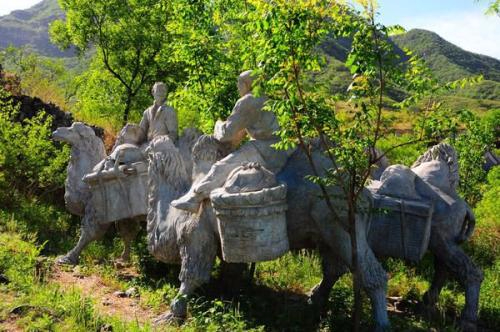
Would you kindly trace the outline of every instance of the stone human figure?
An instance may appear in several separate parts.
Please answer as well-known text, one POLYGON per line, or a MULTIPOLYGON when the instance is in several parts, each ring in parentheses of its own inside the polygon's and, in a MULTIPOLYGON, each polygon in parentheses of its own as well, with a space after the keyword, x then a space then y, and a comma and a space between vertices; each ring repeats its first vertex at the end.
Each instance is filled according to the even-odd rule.
POLYGON ((196 182, 188 193, 170 204, 177 208, 194 212, 198 211, 201 202, 210 196, 211 191, 222 186, 231 171, 245 163, 252 162, 258 163, 276 174, 283 168, 291 151, 276 150, 271 146, 280 140, 275 134, 279 127, 276 117, 272 112, 264 111, 263 107, 265 102, 265 97, 255 97, 252 93, 252 87, 253 79, 251 71, 245 71, 239 75, 237 84, 239 93, 241 97, 234 106, 231 114, 226 121, 217 121, 214 131, 214 137, 221 142, 237 147, 247 135, 251 138, 238 149, 213 165, 207 175, 201 180, 196 182))
POLYGON ((141 161, 145 159, 143 152, 140 148, 140 144, 143 136, 143 129, 137 125, 131 124, 126 124, 119 133, 114 146, 110 155, 97 164, 92 170, 95 171, 100 172, 104 170, 117 169, 120 163, 124 163, 129 164, 135 162, 141 161))
POLYGON ((99 171, 114 169, 116 172, 120 163, 129 163, 141 161, 146 161, 145 151, 153 139, 160 136, 168 136, 172 142, 176 142, 178 137, 178 127, 177 116, 173 108, 165 104, 166 100, 167 88, 165 84, 161 82, 156 82, 152 88, 152 92, 154 99, 154 104, 144 111, 142 119, 139 125, 127 124, 123 127, 118 136, 114 146, 112 152, 94 168, 94 171, 99 171))
POLYGON ((177 116, 173 108, 165 104, 166 100, 167 88, 165 84, 161 82, 158 82, 153 85, 152 92, 154 99, 154 104, 145 110, 141 121, 139 125, 143 131, 142 143, 150 142, 156 137, 163 135, 167 135, 173 142, 176 142, 178 137, 178 123, 177 116))

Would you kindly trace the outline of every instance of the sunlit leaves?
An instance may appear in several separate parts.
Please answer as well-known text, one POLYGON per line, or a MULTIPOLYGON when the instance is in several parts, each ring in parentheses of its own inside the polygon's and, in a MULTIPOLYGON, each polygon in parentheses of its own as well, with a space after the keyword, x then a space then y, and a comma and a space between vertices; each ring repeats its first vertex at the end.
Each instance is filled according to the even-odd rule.
MULTIPOLYGON (((127 121, 129 111, 134 99, 145 86, 151 84, 159 74, 158 62, 159 58, 169 58, 172 36, 167 28, 171 20, 169 2, 164 0, 60 0, 61 7, 66 13, 65 21, 57 20, 51 26, 50 31, 51 37, 60 47, 66 48, 73 44, 81 54, 94 46, 97 50, 97 54, 103 62, 105 68, 124 88, 126 93, 122 96, 125 106, 123 121, 127 121)), ((169 61, 163 61, 161 70, 168 70, 174 67, 169 61)))

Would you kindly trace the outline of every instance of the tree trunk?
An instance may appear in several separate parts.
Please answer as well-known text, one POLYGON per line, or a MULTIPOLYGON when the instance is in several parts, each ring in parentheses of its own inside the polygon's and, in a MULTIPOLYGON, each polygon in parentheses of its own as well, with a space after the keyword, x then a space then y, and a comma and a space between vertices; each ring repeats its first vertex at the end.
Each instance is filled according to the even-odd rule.
POLYGON ((133 94, 132 96, 132 91, 127 91, 126 105, 124 111, 122 122, 123 127, 124 126, 127 124, 131 107, 132 100, 133 94))
POLYGON ((354 306, 352 316, 352 331, 356 332, 360 331, 360 325, 362 310, 361 278, 359 269, 358 260, 357 240, 356 231, 356 208, 352 193, 349 193, 348 202, 348 218, 351 241, 352 263, 353 284, 354 300, 354 306))

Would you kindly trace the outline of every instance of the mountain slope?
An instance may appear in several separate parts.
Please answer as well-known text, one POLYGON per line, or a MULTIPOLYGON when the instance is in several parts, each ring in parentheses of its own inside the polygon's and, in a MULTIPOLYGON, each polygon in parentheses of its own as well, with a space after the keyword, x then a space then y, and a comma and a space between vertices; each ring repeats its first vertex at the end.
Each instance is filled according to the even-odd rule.
POLYGON ((10 45, 17 47, 25 46, 42 55, 53 57, 64 57, 73 55, 72 51, 61 52, 55 45, 50 43, 48 32, 48 27, 49 23, 57 19, 64 17, 64 14, 60 8, 57 0, 44 0, 30 8, 25 10, 16 10, 7 15, 0 17, 0 49, 4 48, 10 45))
MULTIPOLYGON (((459 90, 453 93, 463 101, 467 99, 467 105, 486 110, 492 105, 500 108, 500 60, 466 51, 445 40, 435 33, 419 29, 414 29, 404 34, 393 37, 396 52, 403 54, 402 49, 408 48, 426 60, 427 64, 440 81, 445 82, 482 74, 484 77, 484 81, 474 86, 459 90), (487 99, 491 103, 484 103, 487 99)), ((26 10, 18 10, 0 18, 0 49, 4 48, 11 44, 18 47, 26 46, 43 55, 51 57, 70 57, 75 54, 70 51, 62 52, 55 46, 50 43, 48 33, 48 24, 54 20, 65 16, 56 0, 43 0, 38 4, 26 10)), ((351 47, 350 39, 328 39, 320 46, 327 59, 327 65, 322 72, 314 75, 313 81, 333 93, 344 92, 350 82, 351 75, 343 64, 351 47)), ((398 99, 398 94, 394 92, 393 98, 398 99)))
POLYGON ((393 41, 401 48, 407 48, 424 59, 435 75, 441 82, 446 82, 472 76, 483 75, 484 80, 478 84, 457 90, 455 95, 465 98, 473 99, 482 101, 479 106, 486 109, 490 104, 494 107, 499 107, 500 103, 500 61, 491 57, 466 51, 451 43, 445 40, 435 33, 430 31, 418 29, 414 29, 404 34, 393 37, 393 41), (495 103, 484 103, 487 99, 495 103))
POLYGON ((485 79, 500 82, 500 61, 491 57, 466 51, 455 45, 445 40, 435 33, 430 31, 419 29, 414 29, 402 35, 393 36, 393 41, 401 48, 408 48, 426 60, 427 63, 439 79, 446 81, 456 80, 468 76, 483 74, 485 79))

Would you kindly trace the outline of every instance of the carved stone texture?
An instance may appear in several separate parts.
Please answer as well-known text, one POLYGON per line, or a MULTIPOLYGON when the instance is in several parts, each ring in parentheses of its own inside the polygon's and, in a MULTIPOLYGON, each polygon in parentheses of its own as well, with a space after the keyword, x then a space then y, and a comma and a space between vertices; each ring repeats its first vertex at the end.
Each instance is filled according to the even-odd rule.
MULTIPOLYGON (((157 138, 171 141, 169 148, 176 149, 174 143, 178 141, 176 115, 173 109, 165 104, 167 89, 165 84, 157 81, 152 90, 154 104, 146 110, 139 125, 128 124, 120 131, 111 154, 107 156, 101 139, 94 135, 91 128, 81 123, 75 123, 70 127, 58 128, 54 133, 54 139, 68 142, 72 147, 71 158, 68 167, 65 197, 66 206, 70 212, 82 216, 82 229, 78 243, 71 251, 56 260, 60 264, 77 264, 80 253, 89 243, 102 237, 112 222, 116 221, 117 228, 124 241, 124 251, 121 258, 128 261, 130 250, 130 244, 139 230, 138 224, 147 214, 147 193, 148 189, 147 160, 147 151, 151 143, 157 138)), ((183 150, 190 149, 199 135, 196 130, 186 130, 188 134, 181 137, 180 142, 183 156, 187 158, 186 164, 192 166, 191 154, 183 150)))
POLYGON ((392 197, 373 194, 374 205, 374 209, 368 235, 368 241, 377 256, 399 258, 407 260, 415 263, 421 260, 427 249, 429 244, 433 206, 432 202, 425 202, 392 197))
POLYGON ((224 187, 213 191, 210 197, 217 217, 222 249, 223 258, 226 262, 237 263, 253 262, 271 260, 281 256, 289 250, 286 222, 286 185, 277 183, 274 174, 257 164, 250 164, 237 168, 228 179, 224 187))
POLYGON ((71 145, 71 157, 67 169, 67 177, 65 183, 65 193, 64 197, 66 206, 69 212, 80 216, 84 216, 85 207, 90 197, 90 191, 88 185, 82 181, 83 176, 91 172, 94 166, 101 160, 106 157, 105 148, 101 139, 95 135, 94 130, 84 124, 79 122, 75 122, 69 127, 59 127, 53 134, 53 138, 58 141, 62 141, 71 145))
MULTIPOLYGON (((240 169, 234 179, 224 182, 236 192, 236 187, 255 190, 247 193, 228 193, 225 187, 218 197, 215 191, 210 199, 203 200, 199 210, 191 212, 169 205, 172 199, 188 190, 178 190, 179 186, 172 185, 174 178, 182 178, 182 174, 175 171, 183 168, 177 166, 182 159, 174 153, 155 152, 155 146, 149 154, 150 160, 149 174, 150 180, 150 191, 148 221, 148 248, 155 257, 166 262, 175 263, 180 259, 181 269, 179 276, 181 283, 178 295, 171 304, 169 313, 160 317, 157 322, 168 321, 173 318, 182 319, 187 315, 187 298, 204 283, 208 282, 219 248, 223 248, 225 261, 254 261, 259 259, 247 250, 242 253, 238 251, 241 244, 247 245, 247 238, 242 238, 241 234, 282 234, 281 230, 272 229, 263 231, 263 227, 276 226, 281 222, 281 213, 286 212, 286 232, 290 249, 320 248, 324 270, 324 279, 311 298, 315 305, 326 304, 331 287, 338 277, 346 271, 352 261, 349 233, 335 220, 325 203, 317 197, 321 196, 320 188, 305 178, 312 173, 306 155, 300 150, 295 152, 277 178, 286 183, 286 200, 288 209, 284 212, 285 187, 271 184, 271 188, 262 189, 253 182, 272 183, 265 174, 259 174, 251 169, 240 169), (246 228, 249 223, 252 231, 236 232, 236 236, 227 236, 228 226, 237 229, 246 228), (233 246, 237 249, 227 250, 228 238, 233 246), (226 222, 225 227, 219 227, 219 221, 226 222), (178 257, 172 257, 177 248, 178 257), (226 233, 221 241, 220 232, 226 233), (230 256, 238 253, 237 259, 230 256), (244 183, 246 178, 252 183, 244 183)), ((385 290, 387 281, 385 272, 368 245, 366 233, 368 218, 359 215, 357 219, 358 250, 364 254, 359 257, 359 268, 362 274, 363 287, 371 299, 374 319, 378 328, 386 328, 389 324, 386 308, 385 290)), ((227 147, 212 136, 201 136, 193 148, 193 187, 210 172, 213 165, 227 154, 227 147)), ((314 157, 321 170, 333 167, 320 153, 314 152, 314 157)), ((254 244, 262 240, 256 237, 249 248, 258 253, 265 247, 254 244)), ((281 249, 270 253, 275 256, 281 249)), ((273 238, 271 248, 276 248, 273 238)))
POLYGON ((116 173, 113 168, 112 170, 92 173, 84 177, 84 181, 88 183, 91 193, 91 203, 95 210, 95 217, 97 222, 102 223, 108 223, 124 219, 145 216, 147 213, 147 199, 148 185, 147 164, 144 162, 137 162, 137 163, 121 165, 116 173))
POLYGON ((420 258, 427 246, 434 256, 435 275, 430 288, 424 296, 424 301, 427 305, 436 306, 440 292, 448 278, 453 277, 465 288, 465 303, 459 323, 463 331, 475 331, 478 311, 479 291, 483 276, 481 271, 459 246, 473 234, 475 219, 470 206, 456 193, 459 177, 457 155, 453 147, 444 142, 434 146, 417 159, 410 169, 401 165, 392 166, 385 170, 381 177, 381 181, 375 181, 368 187, 373 194, 375 207, 383 208, 386 213, 373 213, 369 233, 369 242, 378 257, 398 257, 415 262, 420 258), (428 219, 431 214, 430 225, 428 219))

